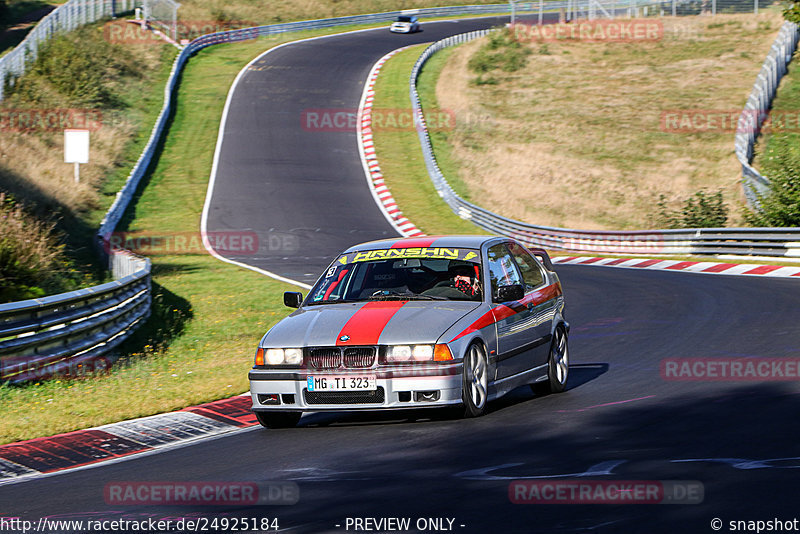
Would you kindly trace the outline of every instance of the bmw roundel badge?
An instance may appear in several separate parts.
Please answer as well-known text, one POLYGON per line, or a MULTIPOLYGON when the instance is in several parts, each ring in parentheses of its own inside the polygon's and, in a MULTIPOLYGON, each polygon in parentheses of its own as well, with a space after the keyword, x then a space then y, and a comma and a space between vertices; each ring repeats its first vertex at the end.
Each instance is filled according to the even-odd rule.
POLYGON ((346 335, 342 335, 339 339, 339 341, 344 342, 345 342, 350 340, 350 336, 346 335))

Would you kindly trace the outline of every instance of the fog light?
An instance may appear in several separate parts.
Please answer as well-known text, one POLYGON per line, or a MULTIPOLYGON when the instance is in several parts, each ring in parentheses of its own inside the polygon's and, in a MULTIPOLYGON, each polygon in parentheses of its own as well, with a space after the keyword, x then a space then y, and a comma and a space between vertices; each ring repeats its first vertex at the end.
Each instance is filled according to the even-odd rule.
POLYGON ((435 390, 433 391, 421 391, 415 392, 415 401, 420 402, 434 402, 440 399, 440 390, 435 390))
POLYGON ((278 394, 258 394, 257 397, 259 403, 263 405, 277 405, 281 404, 278 394))

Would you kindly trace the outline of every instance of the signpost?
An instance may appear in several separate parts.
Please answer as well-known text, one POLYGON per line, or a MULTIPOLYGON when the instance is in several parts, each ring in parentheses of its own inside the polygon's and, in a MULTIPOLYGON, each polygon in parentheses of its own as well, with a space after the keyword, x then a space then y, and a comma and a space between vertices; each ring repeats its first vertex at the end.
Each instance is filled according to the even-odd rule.
POLYGON ((78 183, 80 174, 79 167, 80 163, 89 163, 89 130, 69 129, 64 130, 65 138, 64 148, 65 152, 65 163, 74 163, 74 174, 75 182, 78 183))

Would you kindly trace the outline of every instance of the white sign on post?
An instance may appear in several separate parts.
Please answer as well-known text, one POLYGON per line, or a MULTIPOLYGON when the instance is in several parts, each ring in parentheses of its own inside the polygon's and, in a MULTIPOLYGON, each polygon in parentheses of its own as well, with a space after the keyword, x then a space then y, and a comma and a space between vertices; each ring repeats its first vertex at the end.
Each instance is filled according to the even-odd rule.
POLYGON ((89 162, 89 130, 68 129, 64 130, 65 138, 64 149, 65 147, 65 163, 74 163, 74 171, 75 181, 79 182, 79 164, 89 162))

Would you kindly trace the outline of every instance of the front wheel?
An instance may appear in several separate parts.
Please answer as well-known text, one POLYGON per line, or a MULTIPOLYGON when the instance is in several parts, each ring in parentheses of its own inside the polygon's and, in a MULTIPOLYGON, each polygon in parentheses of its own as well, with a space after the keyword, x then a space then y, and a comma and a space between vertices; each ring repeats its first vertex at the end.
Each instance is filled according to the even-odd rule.
POLYGON ((486 411, 488 384, 488 374, 486 354, 481 344, 476 342, 469 347, 465 356, 463 365, 462 396, 465 417, 478 417, 486 411))
POLYGON ((548 363, 548 377, 546 381, 538 382, 531 385, 532 390, 537 394, 559 393, 564 391, 568 377, 569 363, 567 335, 563 328, 559 326, 556 330, 551 345, 548 363))
POLYGON ((254 412, 259 423, 266 428, 288 428, 295 427, 301 418, 302 412, 254 412))

